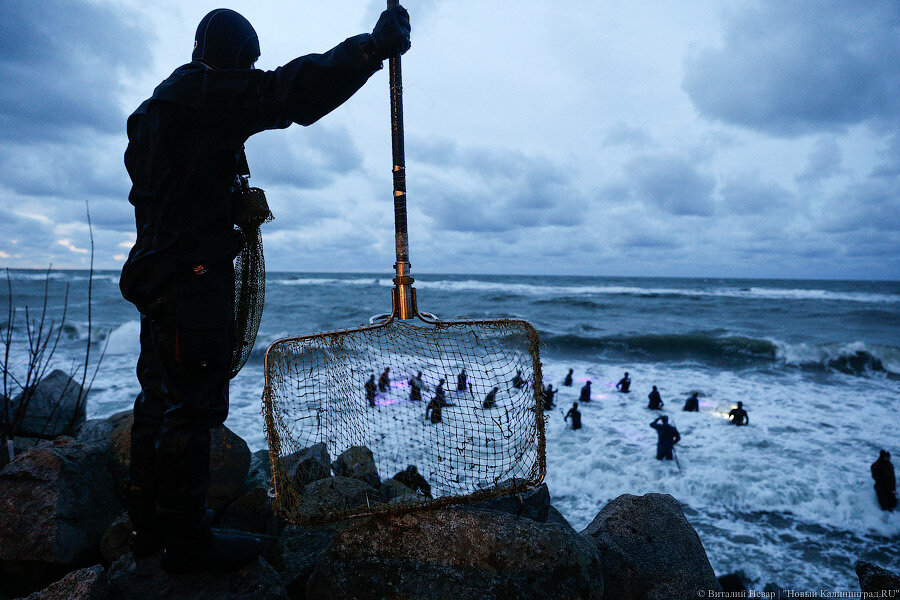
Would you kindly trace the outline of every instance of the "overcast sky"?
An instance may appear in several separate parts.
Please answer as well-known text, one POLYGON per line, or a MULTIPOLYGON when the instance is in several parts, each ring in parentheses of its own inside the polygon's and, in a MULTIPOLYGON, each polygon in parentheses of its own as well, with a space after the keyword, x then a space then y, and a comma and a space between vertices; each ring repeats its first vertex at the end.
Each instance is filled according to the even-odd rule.
MULTIPOLYGON (((900 1, 691 1, 521 0, 407 0, 413 26, 412 47, 403 60, 412 273, 465 273, 900 279, 900 1)), ((87 265, 89 243, 84 204, 90 202, 99 268, 119 268, 134 239, 133 210, 127 199, 130 184, 123 165, 125 119, 173 69, 189 61, 196 25, 208 10, 228 5, 246 16, 259 33, 262 55, 256 67, 270 70, 299 55, 325 51, 350 35, 370 31, 383 4, 369 0, 200 2, 187 0, 4 0, 0 12, 0 266, 77 268, 87 265)), ((264 188, 277 219, 263 228, 269 270, 320 271, 389 271, 394 261, 387 68, 348 101, 315 125, 257 134, 247 145, 254 185, 264 188)))

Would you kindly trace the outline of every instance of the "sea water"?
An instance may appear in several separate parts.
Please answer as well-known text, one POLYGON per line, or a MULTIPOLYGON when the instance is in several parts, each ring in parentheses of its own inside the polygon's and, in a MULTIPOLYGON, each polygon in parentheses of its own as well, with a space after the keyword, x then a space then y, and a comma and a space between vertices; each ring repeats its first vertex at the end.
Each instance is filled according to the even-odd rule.
MULTIPOLYGON (((569 368, 574 370, 575 385, 561 388, 547 422, 547 482, 555 505, 577 530, 583 529, 604 505, 621 494, 669 493, 677 498, 700 537, 717 575, 743 569, 757 590, 770 581, 792 589, 858 590, 852 563, 860 557, 900 571, 900 513, 884 514, 877 505, 868 468, 883 447, 900 457, 900 282, 435 275, 416 275, 419 309, 447 318, 522 317, 532 322, 541 333, 544 381, 560 387, 569 368), (656 435, 648 423, 665 413, 682 434, 674 462, 655 460, 656 435), (586 380, 592 380, 592 401, 581 406, 584 428, 573 432, 562 420, 586 380), (726 413, 741 400, 751 417, 749 427, 730 427, 726 413), (661 413, 647 409, 647 394, 656 384, 666 405, 661 413), (699 413, 682 412, 683 402, 694 391, 701 397, 699 413), (627 370, 633 380, 631 394, 617 393, 615 384, 627 370)), ((260 337, 246 368, 232 381, 228 426, 242 436, 254 451, 265 447, 260 397, 263 384, 263 358, 268 342, 284 337, 356 326, 390 309, 391 276, 384 274, 269 273, 260 337)), ((117 272, 97 272, 92 279, 92 368, 103 346, 107 350, 96 376, 88 407, 88 418, 102 417, 130 408, 137 390, 135 364, 139 350, 137 312, 119 295, 117 272)), ((67 305, 66 324, 53 362, 63 370, 83 361, 87 332, 87 272, 10 271, 16 340, 11 361, 14 370, 23 366, 25 305, 32 321, 40 315, 46 284, 48 319, 60 323, 67 305)))

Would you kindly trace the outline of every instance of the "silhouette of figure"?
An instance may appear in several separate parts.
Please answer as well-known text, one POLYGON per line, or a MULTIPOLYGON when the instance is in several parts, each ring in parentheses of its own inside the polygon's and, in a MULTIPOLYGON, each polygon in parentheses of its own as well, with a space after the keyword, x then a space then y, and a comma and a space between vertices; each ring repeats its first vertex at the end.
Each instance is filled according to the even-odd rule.
POLYGON ((648 396, 649 399, 648 408, 654 410, 661 410, 664 404, 658 391, 657 386, 652 386, 652 390, 648 396))
POLYGON ((564 421, 568 421, 569 417, 573 418, 572 419, 572 430, 576 430, 581 428, 581 414, 578 410, 578 404, 579 403, 575 402, 570 410, 565 414, 564 421))
POLYGON ((137 236, 121 273, 120 292, 142 312, 138 377, 142 390, 135 400, 131 430, 129 471, 124 492, 136 554, 147 556, 165 549, 161 566, 172 571, 233 571, 259 555, 259 540, 252 536, 213 532, 205 516, 209 483, 211 431, 223 423, 228 415, 233 343, 243 338, 234 319, 236 284, 252 282, 254 276, 235 281, 233 259, 254 236, 246 236, 247 215, 239 199, 249 170, 243 144, 259 132, 315 123, 349 99, 390 58, 409 49, 409 18, 404 8, 394 7, 382 13, 372 33, 351 37, 329 51, 297 57, 271 72, 253 68, 260 53, 259 36, 247 19, 233 10, 215 9, 202 18, 196 30, 190 62, 175 69, 128 118, 124 162, 132 183, 129 199, 134 209, 137 236))
POLYGON ((699 411, 699 406, 698 393, 694 391, 692 394, 686 401, 683 408, 684 411, 692 411, 696 412, 699 411))
POLYGON ((466 370, 464 368, 459 374, 457 379, 458 383, 457 391, 465 391, 468 387, 466 370))
POLYGON ((442 421, 442 407, 443 405, 436 395, 431 400, 426 407, 425 418, 429 420, 429 412, 430 414, 430 419, 431 423, 438 423, 442 421))
POLYGON ((511 381, 511 385, 515 388, 519 389, 525 386, 525 382, 522 376, 521 370, 517 370, 516 374, 511 381))
POLYGON ((371 407, 375 406, 376 389, 375 376, 373 373, 365 384, 366 399, 371 407))
POLYGON ((483 408, 486 409, 494 408, 496 405, 496 395, 498 391, 499 387, 494 387, 486 396, 483 402, 483 408))
POLYGON ((378 388, 380 392, 387 392, 390 386, 389 367, 386 367, 379 379, 378 384, 378 388))
POLYGON ((421 379, 422 373, 420 370, 417 375, 409 379, 410 391, 409 399, 412 401, 422 401, 421 392, 421 379))
POLYGON ((890 460, 890 453, 885 450, 881 450, 879 457, 871 466, 871 474, 875 482, 874 486, 879 504, 882 510, 890 512, 894 511, 898 504, 896 492, 896 484, 894 468, 890 460))
POLYGON ((552 409, 554 405, 554 397, 557 391, 558 390, 554 390, 551 383, 543 392, 542 397, 542 405, 544 412, 552 409))
POLYGON ((746 410, 744 409, 741 401, 737 401, 737 408, 733 409, 729 412, 730 424, 741 426, 749 425, 749 417, 746 410))
POLYGON ((673 451, 674 445, 680 441, 680 435, 675 427, 668 424, 668 416, 660 416, 649 425, 656 430, 658 435, 657 450, 657 454, 656 458, 659 460, 673 460, 673 451))
POLYGON ((414 492, 420 492, 428 498, 432 498, 431 487, 427 481, 418 471, 416 465, 409 465, 406 469, 397 473, 393 478, 394 479, 410 489, 414 492))
POLYGON ((565 378, 563 384, 565 386, 571 386, 573 382, 573 369, 569 369, 568 373, 565 378))
POLYGON ((434 399, 442 406, 450 406, 446 401, 446 393, 443 387, 445 379, 441 378, 435 390, 435 394, 434 399))
POLYGON ((579 398, 578 402, 586 403, 591 401, 591 382, 589 379, 581 389, 579 398))
POLYGON ((623 378, 616 384, 616 388, 622 393, 629 393, 630 391, 631 380, 629 378, 629 373, 625 371, 623 378))

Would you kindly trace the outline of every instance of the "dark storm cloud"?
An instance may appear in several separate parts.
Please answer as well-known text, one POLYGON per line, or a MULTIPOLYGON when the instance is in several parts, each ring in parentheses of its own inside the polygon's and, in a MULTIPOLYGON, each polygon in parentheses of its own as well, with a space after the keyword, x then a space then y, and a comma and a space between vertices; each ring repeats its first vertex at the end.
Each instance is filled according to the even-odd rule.
POLYGON ((91 133, 76 142, 55 142, 47 140, 33 144, 26 141, 10 141, 0 148, 0 181, 19 194, 30 196, 53 196, 83 200, 84 195, 127 198, 130 185, 121 157, 126 143, 123 135, 120 141, 107 142, 100 139, 97 134, 91 133))
POLYGON ((66 2, 62 0, 0 2, 0 140, 16 140, 61 139, 77 131, 94 130, 113 133, 122 129, 125 116, 118 104, 122 71, 140 71, 150 65, 150 55, 147 31, 136 24, 141 20, 123 9, 86 2, 66 2))
POLYGON ((830 199, 820 210, 818 216, 819 230, 833 233, 868 232, 870 236, 878 236, 886 232, 900 232, 900 180, 882 180, 874 179, 843 191, 840 195, 830 199))
POLYGON ((723 209, 732 214, 743 215, 760 215, 785 210, 791 207, 792 196, 790 192, 778 184, 770 181, 764 181, 757 175, 743 175, 728 178, 722 185, 720 191, 723 209))
POLYGON ((824 138, 817 141, 808 155, 808 163, 805 169, 795 177, 799 183, 817 183, 823 180, 842 173, 842 152, 836 141, 832 138, 824 138))
POLYGON ((673 215, 710 216, 714 210, 712 194, 715 188, 715 178, 701 172, 696 165, 683 157, 675 156, 645 156, 635 158, 625 165, 627 184, 633 197, 649 207, 654 207, 673 215))
POLYGON ((847 2, 840 0, 800 0, 789 2, 765 2, 732 12, 726 19, 722 47, 697 50, 686 60, 683 86, 701 114, 709 118, 777 135, 793 135, 811 132, 840 130, 844 126, 872 119, 896 119, 900 113, 897 99, 900 94, 900 4, 894 0, 847 2))
POLYGON ((587 200, 562 167, 543 156, 532 156, 505 148, 462 148, 445 140, 413 139, 410 153, 424 166, 420 192, 427 200, 427 211, 440 229, 463 232, 505 232, 522 227, 535 227, 553 225, 574 225, 580 222, 587 207, 587 200))
POLYGON ((872 171, 873 176, 881 178, 892 178, 896 179, 900 178, 900 131, 891 137, 882 155, 882 160, 872 171))
POLYGON ((337 177, 348 174, 362 167, 363 155, 355 144, 348 130, 342 127, 319 125, 309 128, 295 128, 287 132, 269 132, 252 137, 246 145, 253 183, 263 188, 267 185, 283 185, 303 189, 320 189, 333 183, 337 177))

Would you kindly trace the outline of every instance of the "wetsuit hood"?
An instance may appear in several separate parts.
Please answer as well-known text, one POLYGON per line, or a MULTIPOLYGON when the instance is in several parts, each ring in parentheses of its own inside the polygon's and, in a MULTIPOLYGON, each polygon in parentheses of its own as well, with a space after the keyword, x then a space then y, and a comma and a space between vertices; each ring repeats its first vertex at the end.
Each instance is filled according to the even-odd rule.
POLYGON ((192 59, 215 69, 249 69, 260 55, 259 40, 256 32, 248 20, 238 13, 229 9, 216 9, 207 14, 201 21, 196 32, 192 59))

